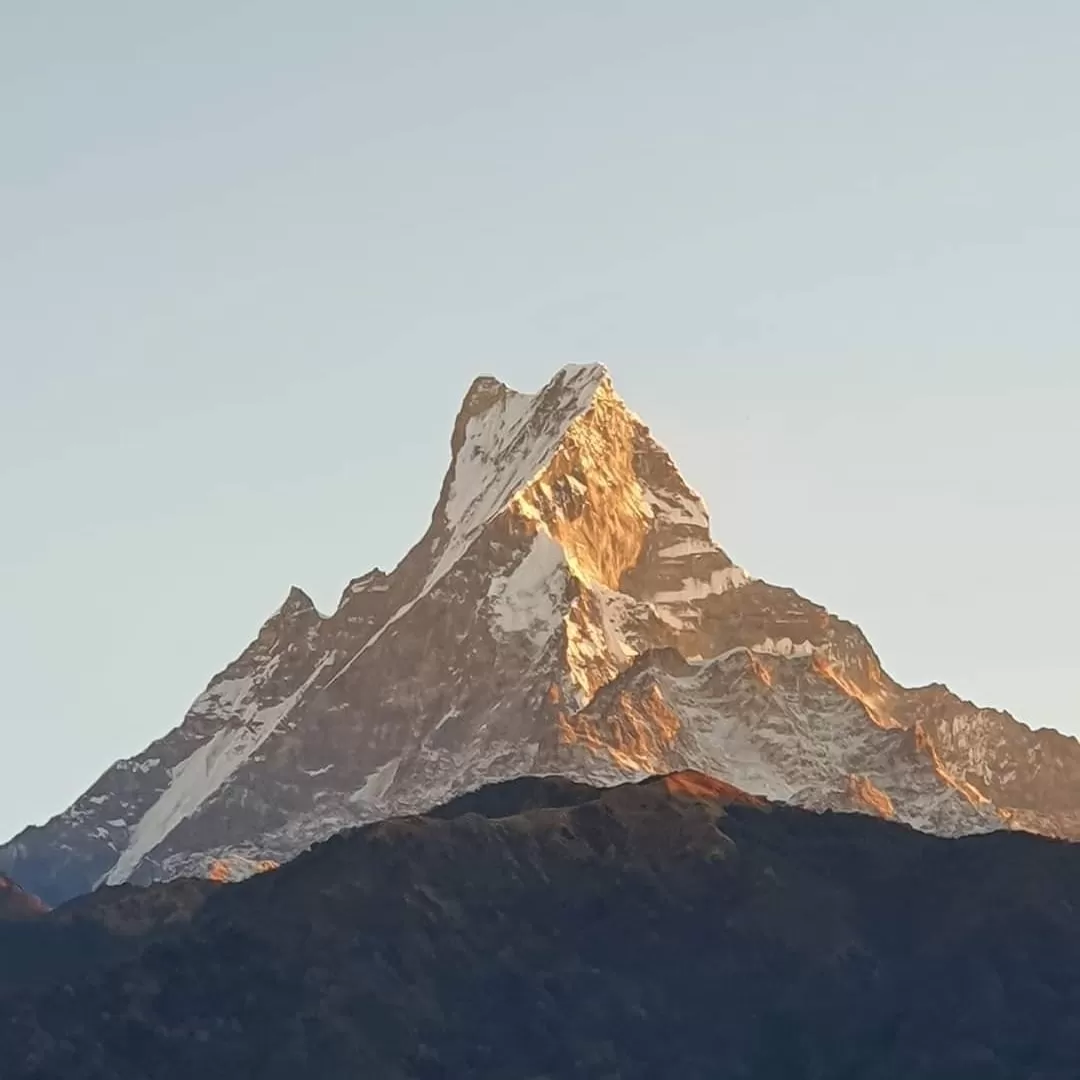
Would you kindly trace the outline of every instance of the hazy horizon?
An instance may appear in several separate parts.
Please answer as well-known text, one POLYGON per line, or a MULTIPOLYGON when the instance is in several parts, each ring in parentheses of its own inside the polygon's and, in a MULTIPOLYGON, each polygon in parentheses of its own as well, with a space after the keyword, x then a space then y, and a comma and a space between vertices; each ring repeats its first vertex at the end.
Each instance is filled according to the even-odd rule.
POLYGON ((554 5, 526 13, 483 2, 441 5, 194 3, 179 13, 105 3, 0 13, 0 78, 12 107, 3 116, 0 293, 4 393, 0 399, 1 672, 6 690, 0 770, 0 840, 63 809, 110 764, 165 734, 296 583, 327 611, 352 576, 395 564, 425 528, 447 465, 453 413, 472 378, 484 372, 532 392, 566 362, 600 362, 710 506, 715 540, 751 574, 792 588, 862 627, 889 672, 906 684, 944 682, 963 697, 1077 735, 1071 614, 1080 604, 1076 464, 1080 459, 1080 322, 1075 315, 1080 199, 1077 195, 1080 8, 1050 1, 1034 17, 1005 2, 918 4, 872 14, 851 0, 809 14, 799 3, 768 3, 750 13, 714 3, 554 5))

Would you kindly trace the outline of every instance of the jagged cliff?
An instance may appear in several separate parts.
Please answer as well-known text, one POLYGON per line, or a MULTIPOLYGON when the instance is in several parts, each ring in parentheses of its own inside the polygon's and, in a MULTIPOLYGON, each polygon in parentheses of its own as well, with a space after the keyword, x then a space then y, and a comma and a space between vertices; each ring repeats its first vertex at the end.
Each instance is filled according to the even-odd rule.
POLYGON ((376 569, 348 584, 334 613, 324 616, 295 588, 245 652, 210 682, 179 726, 135 757, 117 763, 64 814, 0 847, 0 866, 51 902, 109 883, 201 874, 241 876, 285 859, 344 826, 427 808, 491 780, 552 772, 596 783, 693 767, 778 801, 868 812, 948 835, 1009 827, 1080 836, 1080 744, 1053 732, 1032 732, 1005 714, 977 708, 938 685, 909 691, 889 678, 858 628, 794 593, 751 578, 711 539, 707 509, 639 418, 621 401, 603 367, 564 368, 537 395, 520 394, 487 377, 473 383, 453 428, 450 465, 427 532, 391 574, 376 569))

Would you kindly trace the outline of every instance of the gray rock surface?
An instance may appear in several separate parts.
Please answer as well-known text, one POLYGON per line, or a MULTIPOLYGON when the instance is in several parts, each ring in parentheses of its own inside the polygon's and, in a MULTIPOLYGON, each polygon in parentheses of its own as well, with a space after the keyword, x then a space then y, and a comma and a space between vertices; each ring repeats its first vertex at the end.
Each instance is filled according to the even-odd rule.
POLYGON ((905 690, 888 676, 859 629, 792 591, 751 578, 711 539, 707 509, 645 426, 621 401, 603 367, 567 367, 536 395, 520 394, 485 376, 472 384, 453 428, 450 466, 427 532, 392 572, 372 571, 348 584, 334 613, 324 615, 295 587, 245 651, 208 684, 179 726, 136 756, 117 763, 65 812, 0 847, 0 868, 52 904, 107 883, 200 875, 241 877, 284 860, 343 827, 429 808, 486 783, 528 774, 559 774, 595 784, 690 768, 707 772, 756 794, 809 807, 866 811, 949 836, 1009 827, 1080 837, 1080 744, 1053 731, 1033 732, 1004 713, 978 708, 939 686, 905 690))

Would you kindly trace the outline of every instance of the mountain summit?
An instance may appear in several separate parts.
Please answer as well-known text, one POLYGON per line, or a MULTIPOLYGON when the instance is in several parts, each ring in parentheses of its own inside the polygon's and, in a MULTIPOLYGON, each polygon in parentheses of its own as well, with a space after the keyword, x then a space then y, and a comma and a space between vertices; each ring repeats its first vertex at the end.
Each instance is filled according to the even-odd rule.
POLYGON ((348 584, 335 611, 326 617, 295 587, 244 652, 209 683, 179 726, 137 756, 114 764, 68 811, 0 847, 0 866, 52 904, 104 883, 211 874, 242 876, 284 859, 345 826, 426 809, 485 783, 526 774, 558 774, 598 784, 694 768, 766 797, 814 808, 861 810, 948 835, 1010 827, 1080 837, 1080 743, 1051 731, 1033 732, 1004 713, 976 708, 938 685, 909 691, 888 677, 860 630, 793 592, 751 578, 711 539, 707 509, 639 418, 626 407, 602 366, 564 367, 538 394, 521 394, 486 376, 472 383, 453 427, 449 468, 427 532, 391 573, 374 570, 348 584))

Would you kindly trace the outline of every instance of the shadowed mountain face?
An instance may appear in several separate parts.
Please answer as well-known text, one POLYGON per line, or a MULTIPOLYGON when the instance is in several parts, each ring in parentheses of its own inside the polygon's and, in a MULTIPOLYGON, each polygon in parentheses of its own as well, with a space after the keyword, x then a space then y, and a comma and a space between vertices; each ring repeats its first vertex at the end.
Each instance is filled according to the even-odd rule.
POLYGON ((387 821, 336 837, 278 870, 232 885, 178 881, 151 889, 106 889, 42 919, 58 936, 95 933, 93 966, 68 963, 50 985, 9 974, 0 1044, 5 1080, 121 1080, 303 1076, 405 1078, 731 1077, 746 1080, 1073 1079, 1080 1054, 1080 847, 1009 831, 946 840, 860 814, 819 814, 767 804, 693 772, 601 791, 559 780, 513 781, 465 796, 430 817, 387 821))
POLYGON ((242 877, 279 863, 343 827, 426 809, 492 781, 524 775, 559 774, 588 783, 611 783, 692 767, 778 801, 814 808, 859 810, 947 836, 1015 828, 1080 837, 1080 744, 1051 731, 1033 732, 1006 715, 964 703, 939 685, 909 691, 892 681, 858 629, 791 591, 749 577, 711 538, 707 510, 645 425, 623 404, 602 367, 565 368, 539 394, 520 394, 487 377, 475 381, 462 406, 451 438, 451 464, 426 533, 392 573, 373 570, 348 585, 335 612, 324 616, 295 588, 244 653, 212 680, 179 726, 136 756, 117 763, 63 814, 0 847, 0 867, 52 904, 91 890, 97 883, 145 882, 183 875, 242 877))

